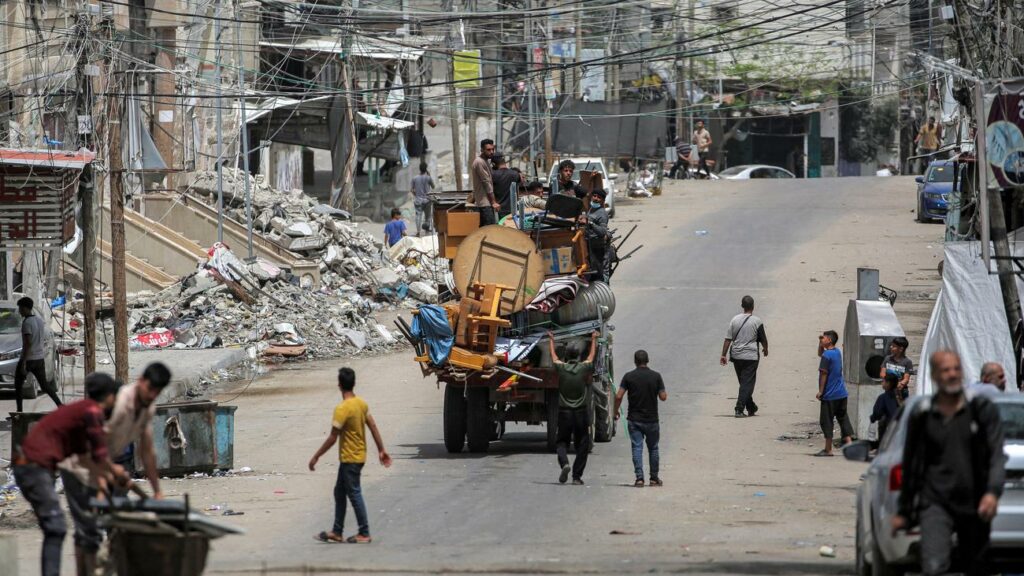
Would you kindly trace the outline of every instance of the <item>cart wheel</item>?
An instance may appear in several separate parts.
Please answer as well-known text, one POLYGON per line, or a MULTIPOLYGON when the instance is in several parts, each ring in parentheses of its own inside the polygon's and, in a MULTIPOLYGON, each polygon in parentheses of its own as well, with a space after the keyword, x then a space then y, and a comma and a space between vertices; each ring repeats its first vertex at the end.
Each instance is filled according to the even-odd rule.
POLYGON ((463 388, 447 384, 445 390, 444 409, 444 443, 448 453, 461 453, 466 441, 466 401, 463 395, 463 388))
POLYGON ((487 451, 493 432, 489 406, 489 390, 485 387, 471 387, 467 389, 466 406, 466 433, 469 452, 479 453, 487 451))

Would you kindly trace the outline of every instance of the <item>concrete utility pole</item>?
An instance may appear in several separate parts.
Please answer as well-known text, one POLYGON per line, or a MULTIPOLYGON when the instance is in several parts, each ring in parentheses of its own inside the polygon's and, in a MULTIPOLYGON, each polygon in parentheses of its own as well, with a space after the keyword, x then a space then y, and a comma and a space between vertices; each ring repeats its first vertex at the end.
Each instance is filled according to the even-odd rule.
POLYGON ((221 80, 221 65, 222 59, 221 46, 220 5, 218 0, 213 26, 216 46, 215 67, 216 114, 217 157, 216 162, 217 184, 217 242, 223 242, 223 111, 223 104, 221 80))
POLYGON ((240 115, 240 130, 245 198, 245 205, 247 229, 247 253, 250 260, 254 258, 253 239, 253 224, 249 156, 249 137, 247 127, 247 111, 245 93, 243 52, 241 46, 241 0, 236 0, 235 7, 235 40, 237 51, 237 76, 239 93, 240 115))
MULTIPOLYGON (((447 68, 447 86, 450 109, 450 118, 452 133, 452 147, 456 189, 459 192, 464 192, 462 177, 463 169, 460 130, 460 112, 458 106, 457 90, 454 84, 455 78, 455 33, 453 27, 458 25, 453 21, 449 26, 447 37, 447 45, 449 49, 450 64, 447 68)), ((453 0, 443 0, 443 10, 449 14, 453 9, 453 0)))
POLYGON ((676 139, 680 138, 684 135, 683 128, 684 117, 683 112, 683 96, 685 88, 683 77, 681 60, 679 55, 683 46, 679 42, 683 30, 680 15, 680 0, 675 0, 673 7, 672 14, 674 18, 674 23, 673 27, 674 33, 675 54, 674 59, 674 70, 676 77, 676 95, 675 132, 676 139))
MULTIPOLYGON (((95 184, 94 173, 91 163, 84 165, 79 181, 79 188, 81 207, 83 282, 84 350, 85 373, 90 374, 96 370, 96 314, 95 291, 96 228, 95 217, 95 184)), ((93 108, 91 81, 85 70, 90 52, 88 33, 89 20, 87 15, 81 14, 78 21, 78 31, 81 48, 76 70, 79 96, 76 100, 77 115, 89 117, 90 133, 80 134, 80 146, 92 150, 93 108)))
POLYGON ((524 39, 529 51, 528 58, 526 92, 528 116, 528 126, 529 148, 528 157, 534 176, 537 176, 536 155, 535 103, 535 81, 534 77, 535 67, 535 51, 536 45, 534 41, 532 12, 533 6, 532 0, 526 0, 527 15, 524 24, 524 39))
MULTIPOLYGON (((689 69, 688 75, 689 89, 687 92, 687 100, 690 110, 689 114, 688 133, 687 140, 691 138, 694 131, 694 104, 690 99, 695 92, 694 87, 694 57, 691 52, 688 63, 689 69)), ((695 0, 689 0, 688 15, 689 20, 688 24, 689 30, 688 38, 693 38, 695 32, 694 28, 695 24, 695 0)))
MULTIPOLYGON (((544 174, 549 174, 552 165, 553 151, 552 116, 551 111, 551 104, 547 97, 548 80, 552 72, 548 69, 542 79, 543 98, 545 111, 544 126, 544 140, 545 144, 544 167, 544 174)), ((546 21, 545 32, 545 39, 544 58, 545 66, 549 64, 551 41, 551 33, 550 16, 548 16, 546 21)))

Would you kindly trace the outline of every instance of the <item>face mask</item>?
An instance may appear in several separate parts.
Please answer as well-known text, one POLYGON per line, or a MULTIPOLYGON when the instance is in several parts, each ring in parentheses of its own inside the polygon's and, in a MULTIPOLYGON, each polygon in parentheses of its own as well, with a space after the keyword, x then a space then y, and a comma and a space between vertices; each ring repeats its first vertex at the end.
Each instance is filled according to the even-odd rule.
POLYGON ((600 208, 602 205, 602 203, 593 201, 591 203, 591 207, 594 208, 600 208))

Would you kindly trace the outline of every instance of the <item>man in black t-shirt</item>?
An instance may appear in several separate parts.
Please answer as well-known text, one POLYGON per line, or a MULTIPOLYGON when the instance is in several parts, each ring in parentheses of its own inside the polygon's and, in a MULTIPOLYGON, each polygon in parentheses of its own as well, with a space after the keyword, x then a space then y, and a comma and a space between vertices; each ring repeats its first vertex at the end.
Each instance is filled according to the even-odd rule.
POLYGON ((618 420, 623 397, 628 393, 628 401, 627 426, 632 446, 632 455, 636 480, 634 486, 644 487, 643 458, 643 446, 646 440, 651 471, 650 478, 650 487, 663 486, 659 474, 659 449, 660 427, 658 413, 658 401, 667 401, 667 394, 661 374, 648 368, 649 357, 647 351, 639 350, 633 355, 636 369, 625 374, 616 395, 615 412, 615 419, 618 420))

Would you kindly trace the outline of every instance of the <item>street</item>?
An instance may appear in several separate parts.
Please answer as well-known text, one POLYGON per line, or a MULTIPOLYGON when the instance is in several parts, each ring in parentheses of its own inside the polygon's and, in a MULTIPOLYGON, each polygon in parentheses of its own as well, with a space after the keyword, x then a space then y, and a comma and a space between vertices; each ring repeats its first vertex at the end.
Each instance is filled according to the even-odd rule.
MULTIPOLYGON (((512 426, 487 454, 447 455, 441 440, 442 394, 431 379, 422 379, 409 351, 349 361, 287 364, 254 381, 236 383, 215 398, 236 406, 235 468, 252 467, 252 473, 164 482, 169 497, 188 492, 197 509, 220 505, 245 514, 224 518, 249 532, 213 543, 210 572, 579 573, 609 574, 659 572, 771 574, 852 574, 854 538, 854 490, 864 467, 838 458, 812 458, 822 442, 817 424, 815 344, 822 329, 842 331, 847 301, 855 291, 857 266, 878 267, 882 283, 901 293, 895 308, 911 341, 910 356, 915 359, 938 281, 942 226, 913 223, 914 187, 912 178, 849 178, 816 180, 767 180, 670 183, 662 197, 621 202, 613 227, 640 226, 630 243, 645 247, 616 274, 615 365, 618 378, 631 367, 633 350, 644 347, 651 355, 651 367, 664 375, 670 399, 661 406, 663 488, 633 489, 629 444, 621 423, 615 440, 595 446, 582 486, 558 485, 555 457, 544 450, 543 427, 512 426), (396 463, 388 470, 378 465, 371 446, 363 483, 374 541, 371 546, 336 546, 315 542, 311 536, 330 527, 337 462, 331 451, 312 474, 305 465, 329 429, 331 408, 339 401, 334 375, 341 364, 356 369, 358 394, 366 399, 396 463), (718 355, 727 324, 745 293, 753 296, 771 342, 771 356, 762 361, 755 397, 761 409, 756 418, 733 419, 736 380, 732 368, 718 366, 718 355), (835 559, 818 553, 823 545, 835 548, 835 559)), ((4 518, 5 530, 17 524, 21 573, 36 574, 40 536, 22 502, 16 519, 4 518)), ((355 529, 350 510, 346 533, 355 529)))

